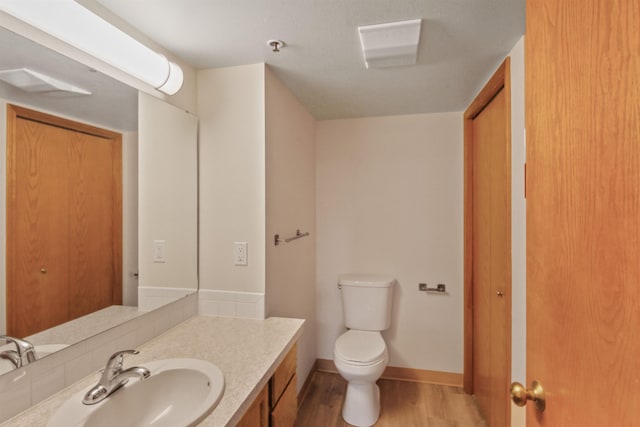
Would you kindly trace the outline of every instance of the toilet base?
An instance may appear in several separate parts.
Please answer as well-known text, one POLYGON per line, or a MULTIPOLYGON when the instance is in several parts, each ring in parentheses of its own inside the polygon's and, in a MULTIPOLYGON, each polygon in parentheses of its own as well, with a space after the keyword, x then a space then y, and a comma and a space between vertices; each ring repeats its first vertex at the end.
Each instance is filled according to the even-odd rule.
POLYGON ((355 383, 349 382, 343 407, 342 414, 343 419, 348 423, 354 426, 361 427, 369 427, 377 422, 380 412, 380 391, 378 386, 375 382, 367 383, 355 383))

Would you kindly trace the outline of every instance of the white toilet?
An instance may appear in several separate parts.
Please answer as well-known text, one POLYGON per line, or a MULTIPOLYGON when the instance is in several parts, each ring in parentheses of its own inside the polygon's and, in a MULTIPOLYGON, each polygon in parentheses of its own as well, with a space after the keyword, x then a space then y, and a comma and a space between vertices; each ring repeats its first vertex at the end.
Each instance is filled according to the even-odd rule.
POLYGON ((347 274, 339 277, 345 325, 349 330, 337 338, 334 348, 334 362, 341 376, 348 381, 348 385, 342 413, 343 418, 347 423, 360 427, 367 427, 376 423, 380 412, 380 393, 376 381, 380 378, 388 363, 388 352, 380 331, 387 330, 390 324, 394 278, 388 276, 347 274))

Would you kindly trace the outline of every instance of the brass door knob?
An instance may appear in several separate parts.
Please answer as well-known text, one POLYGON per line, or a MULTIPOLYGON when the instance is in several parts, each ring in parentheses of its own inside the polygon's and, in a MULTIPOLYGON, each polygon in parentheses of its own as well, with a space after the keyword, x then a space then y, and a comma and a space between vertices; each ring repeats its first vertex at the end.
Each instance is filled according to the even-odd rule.
POLYGON ((526 389, 522 384, 515 382, 511 384, 510 390, 512 401, 519 407, 525 406, 528 400, 535 402, 536 409, 541 412, 544 412, 545 408, 545 392, 540 382, 536 380, 533 380, 530 389, 526 389))
POLYGON ((40 270, 40 271, 42 274, 46 274, 47 273, 47 269, 46 267, 42 267, 40 270))
POLYGON ((501 298, 504 296, 504 293, 501 291, 497 291, 497 295, 500 299, 501 298))

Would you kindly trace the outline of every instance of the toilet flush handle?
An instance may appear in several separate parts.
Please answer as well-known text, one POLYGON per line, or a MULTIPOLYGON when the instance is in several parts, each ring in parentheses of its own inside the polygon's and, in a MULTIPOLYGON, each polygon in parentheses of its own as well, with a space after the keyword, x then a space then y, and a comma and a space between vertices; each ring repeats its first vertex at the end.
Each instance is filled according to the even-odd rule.
POLYGON ((342 285, 339 283, 338 282, 337 286, 340 291, 342 289, 342 285))

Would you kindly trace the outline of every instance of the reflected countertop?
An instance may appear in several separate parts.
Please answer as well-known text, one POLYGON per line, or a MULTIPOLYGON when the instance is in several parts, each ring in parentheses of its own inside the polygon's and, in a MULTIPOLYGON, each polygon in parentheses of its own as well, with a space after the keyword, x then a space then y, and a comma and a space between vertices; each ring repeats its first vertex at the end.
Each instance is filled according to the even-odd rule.
MULTIPOLYGON (((268 381, 289 350, 301 334, 304 321, 300 319, 272 318, 262 320, 216 317, 198 316, 191 318, 141 346, 139 355, 125 358, 125 366, 143 365, 146 361, 169 358, 195 358, 209 361, 217 365, 225 376, 225 389, 222 399, 215 409, 200 425, 204 427, 232 426, 236 424, 268 381)), ((94 373, 6 422, 0 426, 45 426, 48 420, 62 403, 75 393, 90 387, 98 380, 98 374, 94 373)))
POLYGON ((129 306, 113 305, 59 325, 38 333, 25 337, 28 341, 35 345, 52 344, 75 344, 93 336, 97 333, 105 331, 137 317, 147 312, 136 307, 129 306))

